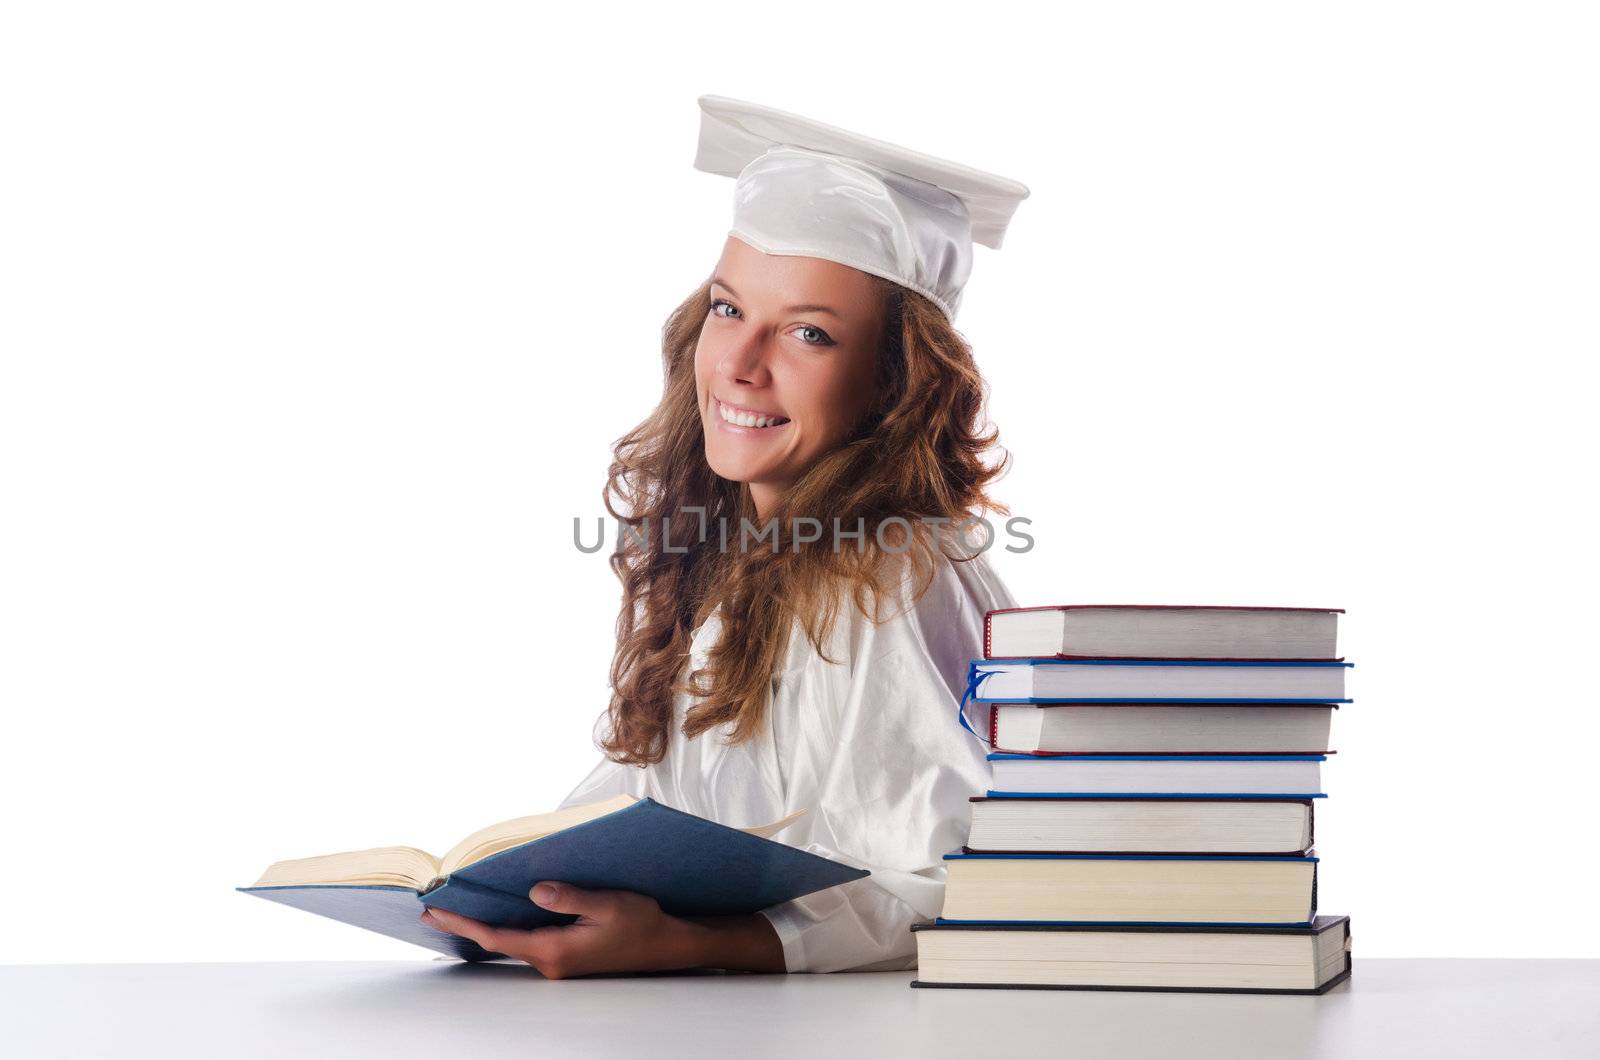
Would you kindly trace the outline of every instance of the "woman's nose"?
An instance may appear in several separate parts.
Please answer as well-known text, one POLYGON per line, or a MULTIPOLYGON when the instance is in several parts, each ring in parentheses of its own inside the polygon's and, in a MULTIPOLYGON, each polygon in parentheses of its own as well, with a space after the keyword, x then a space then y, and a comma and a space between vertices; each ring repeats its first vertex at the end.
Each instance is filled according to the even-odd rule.
POLYGON ((718 366, 721 373, 727 379, 761 386, 767 381, 770 350, 766 338, 753 332, 725 349, 718 366))

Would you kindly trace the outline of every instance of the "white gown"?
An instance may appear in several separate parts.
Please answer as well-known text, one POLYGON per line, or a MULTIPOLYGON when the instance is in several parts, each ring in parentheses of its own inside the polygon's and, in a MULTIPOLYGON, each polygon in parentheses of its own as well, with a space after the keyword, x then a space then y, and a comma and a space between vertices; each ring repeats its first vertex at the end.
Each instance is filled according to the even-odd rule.
MULTIPOLYGON (((562 803, 562 807, 629 793, 738 828, 769 823, 803 807, 807 812, 773 838, 871 872, 869 876, 763 910, 781 939, 787 972, 915 969, 916 947, 910 924, 935 918, 941 911, 946 873, 942 857, 965 843, 970 821, 969 797, 990 787, 986 748, 956 720, 970 660, 981 657, 984 612, 1017 605, 983 553, 964 563, 937 556, 933 582, 913 608, 906 610, 909 580, 903 577, 892 617, 878 626, 847 600, 826 649, 835 664, 824 661, 797 625, 790 638, 787 661, 775 679, 767 725, 748 743, 732 748, 723 743, 731 724, 687 740, 680 729, 688 697, 679 694, 666 757, 649 767, 621 765, 604 758, 562 803)), ((697 667, 721 630, 719 608, 694 632, 691 654, 697 667)), ((973 727, 982 732, 980 708, 968 705, 973 727)))

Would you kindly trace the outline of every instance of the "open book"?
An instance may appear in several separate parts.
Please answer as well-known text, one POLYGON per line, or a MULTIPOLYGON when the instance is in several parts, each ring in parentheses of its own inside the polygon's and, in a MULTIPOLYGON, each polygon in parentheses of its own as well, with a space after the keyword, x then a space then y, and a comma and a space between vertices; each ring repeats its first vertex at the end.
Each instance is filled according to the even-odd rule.
MULTIPOLYGON (((492 824, 469 835, 440 858, 413 847, 383 847, 275 862, 267 868, 253 887, 327 884, 408 886, 426 892, 457 870, 509 849, 623 809, 641 800, 628 795, 619 795, 605 801, 566 808, 552 813, 520 817, 492 824)), ((769 837, 805 813, 801 810, 773 824, 739 830, 762 837, 769 837)))
POLYGON ((251 885, 237 890, 472 961, 493 956, 469 940, 436 930, 419 921, 424 906, 435 906, 496 925, 527 928, 572 922, 576 917, 543 909, 528 897, 533 885, 542 880, 564 881, 580 887, 630 890, 656 898, 666 913, 682 916, 751 912, 870 874, 866 871, 803 851, 768 838, 804 814, 803 810, 763 827, 733 828, 642 798, 620 795, 604 801, 500 822, 470 834, 440 858, 413 847, 383 847, 275 862, 251 885))

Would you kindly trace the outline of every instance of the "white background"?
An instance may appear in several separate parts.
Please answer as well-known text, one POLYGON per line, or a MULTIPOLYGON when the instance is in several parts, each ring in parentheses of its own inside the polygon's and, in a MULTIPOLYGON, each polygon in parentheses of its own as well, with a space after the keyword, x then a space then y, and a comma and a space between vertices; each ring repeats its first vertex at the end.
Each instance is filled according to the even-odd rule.
POLYGON ((0 693, 1 961, 425 958, 423 951, 237 894, 270 860, 397 842, 441 851, 482 823, 553 808, 598 759, 591 729, 605 706, 619 590, 603 556, 573 549, 572 518, 596 518, 612 442, 646 415, 660 395, 659 330, 669 310, 711 271, 730 218, 732 181, 692 170, 698 93, 748 98, 1023 180, 1032 190, 1000 252, 980 248, 959 321, 992 388, 992 415, 1015 462, 998 495, 1034 524, 1035 551, 994 558, 1020 602, 1197 602, 1340 606, 1355 703, 1339 712, 1318 820, 1322 912, 1353 914, 1358 955, 1600 956, 1591 845, 1596 717, 1593 419, 1597 273, 1596 25, 1584 6, 1525 3, 946 5, 654 6, 269 4, 7 5, 0 26, 0 693))

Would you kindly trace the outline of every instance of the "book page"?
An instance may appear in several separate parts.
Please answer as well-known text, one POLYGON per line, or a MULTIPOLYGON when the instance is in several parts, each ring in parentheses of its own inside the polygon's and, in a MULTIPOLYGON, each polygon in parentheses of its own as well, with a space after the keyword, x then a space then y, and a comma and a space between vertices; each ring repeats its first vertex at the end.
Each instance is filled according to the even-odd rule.
POLYGON ((281 861, 272 864, 252 886, 289 886, 311 884, 344 884, 406 886, 423 889, 439 874, 439 863, 431 854, 413 847, 385 847, 281 861))
POLYGON ((487 826, 471 834, 457 844, 440 859, 440 875, 448 875, 458 869, 520 844, 593 820, 632 805, 639 800, 632 796, 621 794, 600 802, 581 805, 543 814, 518 817, 487 826))
MULTIPOLYGON (((623 794, 601 802, 582 805, 551 813, 511 819, 481 829, 465 839, 440 859, 440 875, 448 875, 456 870, 508 849, 570 827, 590 821, 627 807, 640 800, 632 796, 623 794)), ((803 808, 775 823, 739 829, 762 838, 768 838, 807 812, 803 808)))
MULTIPOLYGON (((440 859, 414 847, 383 847, 274 862, 252 886, 285 886, 329 884, 408 886, 425 891, 436 879, 505 850, 619 811, 640 800, 624 793, 603 801, 499 822, 470 834, 440 859)), ((740 830, 767 839, 805 813, 803 808, 777 822, 740 830)))
POLYGON ((806 813, 806 809, 800 809, 776 822, 766 825, 744 828, 740 830, 762 838, 769 838, 776 833, 806 813))

